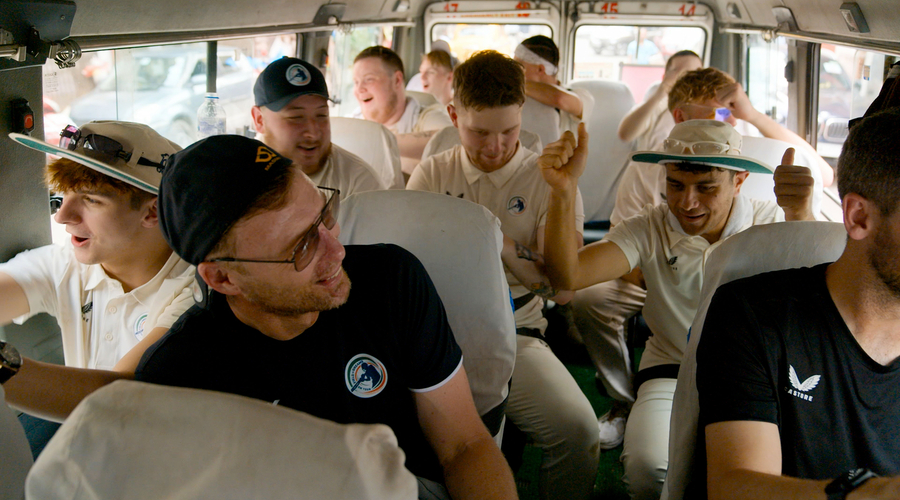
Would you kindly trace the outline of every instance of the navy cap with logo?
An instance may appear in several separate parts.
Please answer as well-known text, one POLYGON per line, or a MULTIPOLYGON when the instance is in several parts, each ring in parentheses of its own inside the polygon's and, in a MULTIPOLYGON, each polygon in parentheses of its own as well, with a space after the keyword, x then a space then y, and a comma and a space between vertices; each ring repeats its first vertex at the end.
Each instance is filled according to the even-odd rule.
POLYGON ((274 111, 279 111, 298 96, 307 95, 318 95, 329 99, 327 87, 324 76, 315 66, 298 58, 283 57, 268 65, 258 77, 254 86, 255 105, 266 107, 274 111))
POLYGON ((228 229, 244 215, 250 207, 291 164, 291 160, 280 155, 259 141, 238 135, 217 135, 199 141, 168 158, 159 188, 159 217, 162 233, 172 249, 187 262, 196 265, 202 263, 228 229))

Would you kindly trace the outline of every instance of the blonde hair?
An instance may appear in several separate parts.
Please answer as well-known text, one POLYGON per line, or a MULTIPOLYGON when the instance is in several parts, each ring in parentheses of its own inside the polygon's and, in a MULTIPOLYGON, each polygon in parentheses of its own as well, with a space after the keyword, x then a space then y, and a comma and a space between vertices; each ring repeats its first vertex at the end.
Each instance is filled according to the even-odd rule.
POLYGON ((680 105, 704 102, 715 98, 718 91, 736 82, 731 76, 715 68, 708 67, 688 72, 679 78, 673 86, 668 96, 668 108, 670 112, 680 105))

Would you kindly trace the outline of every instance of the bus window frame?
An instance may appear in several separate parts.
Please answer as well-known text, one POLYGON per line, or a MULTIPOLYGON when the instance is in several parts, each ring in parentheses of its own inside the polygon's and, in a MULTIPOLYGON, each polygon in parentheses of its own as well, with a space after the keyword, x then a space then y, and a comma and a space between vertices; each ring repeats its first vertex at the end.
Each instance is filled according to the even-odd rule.
POLYGON ((531 9, 530 6, 539 4, 536 0, 524 1, 506 0, 498 2, 490 2, 491 10, 484 10, 481 2, 448 2, 440 1, 427 4, 423 14, 423 29, 425 53, 431 50, 433 27, 439 24, 485 24, 508 25, 512 24, 545 25, 550 29, 551 37, 559 47, 561 56, 564 52, 564 41, 560 34, 564 29, 558 5, 548 2, 540 2, 540 8, 531 9), (455 10, 445 11, 444 6, 456 6, 455 10), (525 9, 526 3, 529 8, 525 9))
MULTIPOLYGON (((574 57, 575 33, 583 26, 631 26, 640 28, 653 27, 698 27, 704 31, 705 37, 703 52, 701 56, 704 66, 709 66, 714 36, 715 17, 711 8, 702 3, 690 4, 694 9, 694 14, 687 16, 679 14, 677 5, 689 5, 671 2, 663 3, 617 2, 595 2, 593 3, 578 3, 575 17, 578 19, 567 28, 565 60, 566 64, 566 79, 571 82, 574 78, 574 57), (610 12, 614 7, 616 12, 610 12)), ((634 96, 637 101, 644 96, 634 96)))

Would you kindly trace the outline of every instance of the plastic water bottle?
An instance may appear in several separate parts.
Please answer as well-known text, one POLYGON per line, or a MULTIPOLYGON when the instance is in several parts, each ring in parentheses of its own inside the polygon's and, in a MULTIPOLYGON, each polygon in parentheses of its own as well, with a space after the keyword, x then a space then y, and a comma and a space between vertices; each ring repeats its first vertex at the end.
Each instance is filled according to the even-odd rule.
POLYGON ((225 111, 219 102, 219 98, 216 93, 207 93, 204 101, 201 105, 197 112, 198 132, 199 139, 205 138, 214 135, 225 134, 226 128, 226 116, 225 111))

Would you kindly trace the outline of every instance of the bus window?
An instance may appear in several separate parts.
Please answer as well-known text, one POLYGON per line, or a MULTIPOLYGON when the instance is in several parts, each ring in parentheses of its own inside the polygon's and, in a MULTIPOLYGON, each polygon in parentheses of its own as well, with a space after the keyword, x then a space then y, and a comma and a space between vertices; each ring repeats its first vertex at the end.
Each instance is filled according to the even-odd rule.
POLYGON ((847 124, 849 119, 862 116, 874 99, 878 96, 889 66, 899 58, 881 53, 859 49, 827 44, 822 44, 820 51, 817 151, 824 157, 833 159, 839 156, 842 145, 848 134, 847 124))
POLYGON ((527 38, 538 35, 542 35, 553 38, 552 30, 549 26, 541 24, 484 24, 442 23, 433 25, 430 36, 430 41, 443 40, 448 42, 454 54, 460 62, 464 61, 474 53, 480 50, 492 49, 512 57, 517 45, 527 38))
POLYGON ((703 57, 705 53, 706 33, 703 28, 690 26, 643 26, 609 25, 581 25, 575 31, 573 79, 601 78, 619 80, 628 86, 638 103, 642 100, 650 86, 662 79, 665 62, 669 56, 681 50, 691 50, 703 57))
MULTIPOLYGON (((784 75, 785 66, 788 60, 788 41, 782 37, 778 37, 769 42, 765 41, 761 35, 757 34, 745 35, 744 44, 747 49, 747 72, 746 92, 754 108, 763 111, 782 126, 787 126, 789 108, 788 104, 789 94, 788 82, 784 75)), ((746 132, 755 135, 761 135, 754 127, 746 127, 746 132)))
POLYGON ((334 30, 329 41, 328 52, 328 62, 325 72, 325 76, 329 91, 335 99, 331 114, 335 116, 350 116, 359 106, 353 94, 353 82, 352 71, 353 61, 357 54, 367 47, 379 45, 392 49, 393 35, 393 26, 389 25, 379 26, 355 27, 348 30, 342 29, 334 30))
MULTIPOLYGON (((52 142, 66 124, 82 125, 92 120, 113 120, 132 121, 147 124, 172 141, 184 146, 196 141, 196 114, 206 94, 206 43, 171 45, 91 52, 85 55, 72 69, 60 70, 51 61, 44 65, 44 79, 45 137, 52 142)), ((253 128, 250 110, 253 103, 252 87, 258 74, 272 59, 296 52, 296 35, 282 35, 231 40, 219 42, 217 62, 217 92, 227 115, 227 132, 243 134, 253 128)))

